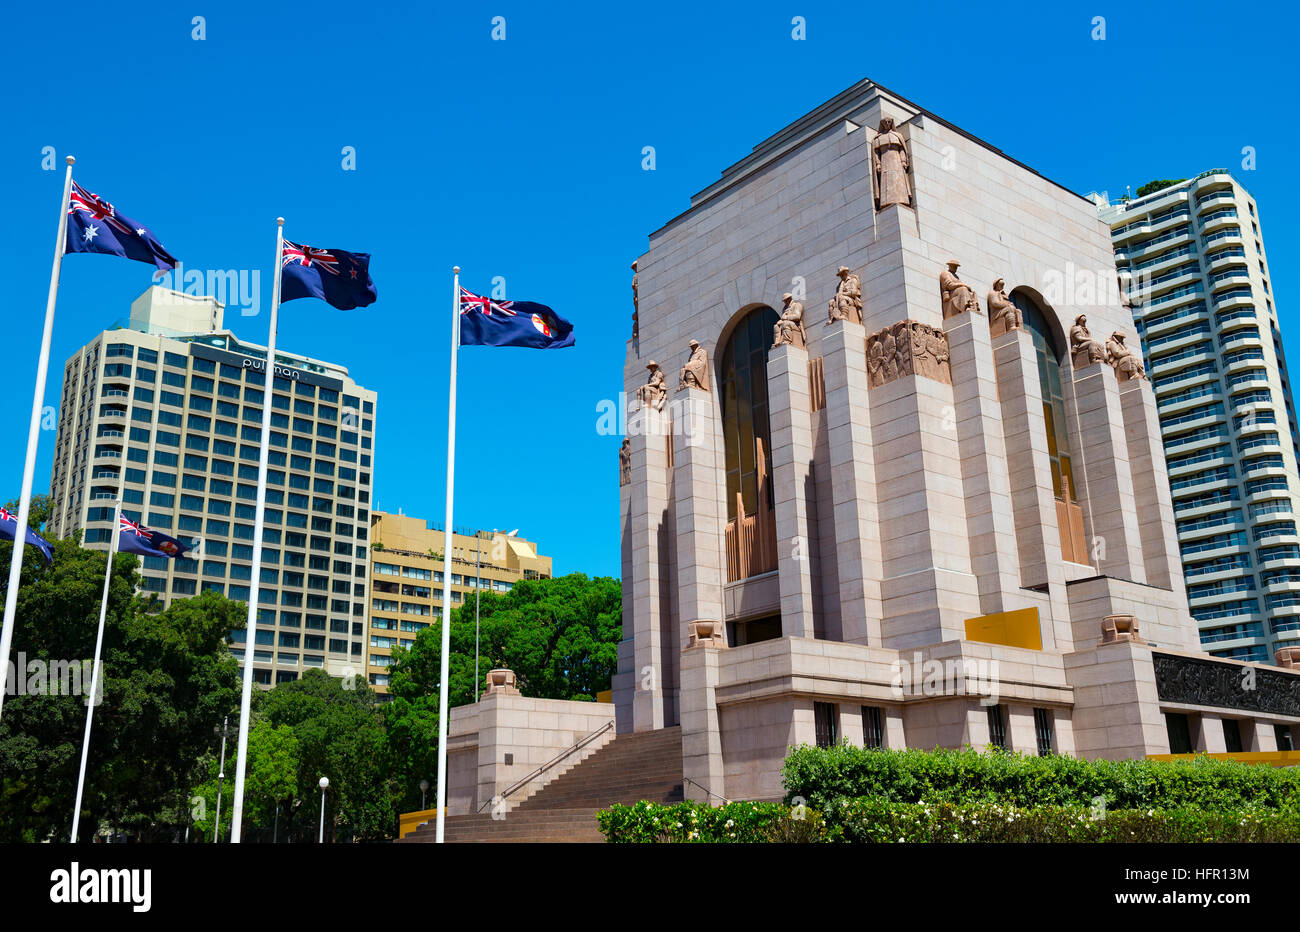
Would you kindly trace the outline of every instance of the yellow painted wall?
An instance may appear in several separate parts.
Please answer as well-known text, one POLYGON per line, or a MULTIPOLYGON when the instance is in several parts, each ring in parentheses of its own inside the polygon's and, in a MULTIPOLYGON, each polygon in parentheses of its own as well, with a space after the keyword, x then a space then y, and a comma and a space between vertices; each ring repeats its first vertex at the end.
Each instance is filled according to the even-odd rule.
POLYGON ((965 620, 966 638, 969 640, 1035 650, 1042 650, 1041 631, 1038 608, 1030 608, 991 614, 965 620))

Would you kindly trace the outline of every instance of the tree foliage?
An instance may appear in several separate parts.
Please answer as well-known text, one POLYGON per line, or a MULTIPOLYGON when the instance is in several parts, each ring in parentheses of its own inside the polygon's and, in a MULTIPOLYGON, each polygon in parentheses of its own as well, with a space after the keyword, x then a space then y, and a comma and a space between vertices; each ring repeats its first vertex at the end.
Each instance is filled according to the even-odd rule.
POLYGON ((1182 178, 1178 179, 1162 179, 1149 181, 1138 188, 1135 196, 1140 198, 1180 183, 1187 179, 1182 178))

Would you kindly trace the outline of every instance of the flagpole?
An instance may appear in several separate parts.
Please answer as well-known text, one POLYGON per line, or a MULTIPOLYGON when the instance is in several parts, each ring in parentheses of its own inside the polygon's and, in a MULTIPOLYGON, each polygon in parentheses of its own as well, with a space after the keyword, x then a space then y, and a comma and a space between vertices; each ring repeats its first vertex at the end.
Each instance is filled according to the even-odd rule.
POLYGON ((281 265, 283 253, 283 233, 284 217, 277 219, 277 240, 265 375, 261 437, 254 531, 253 560, 248 606, 235 781, 230 843, 240 843, 244 797, 250 713, 259 595, 269 450, 278 312, 281 292, 281 265))
POLYGON ((449 660, 451 615, 451 558, 453 542, 453 504, 457 371, 460 307, 459 266, 453 268, 453 305, 450 358, 445 522, 444 533, 439 710, 439 738, 437 763, 436 820, 436 843, 444 843, 446 795, 446 776, 449 660))
POLYGON ((62 260, 64 253, 74 156, 66 156, 67 165, 60 209, 57 237, 35 385, 20 498, 16 519, 14 542, 2 626, 0 630, 0 711, 2 711, 15 621, 16 605, 26 542, 33 477, 48 369, 56 302, 62 260))
POLYGON ((105 575, 94 655, 91 689, 87 699, 87 710, 71 833, 71 843, 76 844, 78 839, 79 821, 87 766, 89 742, 91 737, 93 712, 101 678, 101 659, 108 599, 114 559, 120 534, 120 522, 122 507, 120 493, 116 501, 105 575))

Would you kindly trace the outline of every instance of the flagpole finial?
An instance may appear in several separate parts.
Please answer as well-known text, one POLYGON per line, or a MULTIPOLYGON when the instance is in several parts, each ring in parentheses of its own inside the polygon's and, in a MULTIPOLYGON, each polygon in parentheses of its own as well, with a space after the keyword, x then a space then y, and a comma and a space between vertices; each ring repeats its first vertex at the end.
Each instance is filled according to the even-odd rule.
POLYGON ((461 270, 459 266, 454 266, 452 271, 456 274, 459 274, 461 270))
POLYGON ((66 163, 70 166, 75 163, 75 157, 70 155, 65 157, 66 163))
POLYGON ((277 225, 283 226, 285 222, 285 218, 281 217, 276 218, 277 225))

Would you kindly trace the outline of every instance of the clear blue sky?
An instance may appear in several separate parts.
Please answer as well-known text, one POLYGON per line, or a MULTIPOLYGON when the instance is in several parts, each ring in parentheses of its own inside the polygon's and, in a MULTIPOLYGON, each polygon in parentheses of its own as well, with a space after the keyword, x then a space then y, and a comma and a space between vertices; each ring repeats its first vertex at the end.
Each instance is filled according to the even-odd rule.
MULTIPOLYGON (((42 147, 77 156, 77 180, 151 228, 188 269, 261 269, 268 298, 276 215, 296 242, 370 252, 380 299, 368 309, 344 313, 307 299, 284 306, 280 346, 342 364, 380 395, 375 462, 377 508, 442 520, 451 265, 462 265, 464 286, 485 291, 494 275, 506 276, 509 297, 547 303, 576 324, 577 350, 470 349, 461 354, 456 525, 518 528, 554 557, 556 572, 619 573, 617 437, 596 434, 596 404, 618 394, 631 311, 629 263, 645 249, 648 236, 754 144, 861 78, 871 77, 1081 194, 1228 166, 1257 197, 1289 358, 1300 366, 1295 330, 1300 290, 1292 259, 1300 245, 1296 172, 1294 9, 1277 4, 1106 4, 894 5, 748 2, 723 5, 657 3, 568 5, 512 2, 402 5, 322 2, 286 6, 209 1, 194 3, 12 5, 6 14, 0 177, 4 177, 8 389, 0 404, 9 444, 0 465, 0 496, 17 496, 62 175, 41 170, 42 147), (1258 150, 1257 171, 1240 172, 1241 148, 1258 150), (491 41, 491 18, 506 16, 506 41, 491 41), (341 170, 342 147, 356 147, 357 171, 341 170), (640 169, 645 145, 657 149, 657 171, 640 169), (191 39, 193 15, 206 16, 206 40, 191 39), (1107 16, 1105 42, 1091 39, 1095 15, 1107 16), (795 15, 806 18, 806 41, 790 38, 795 15)), ((64 262, 47 400, 57 403, 64 359, 127 311, 149 282, 150 266, 107 257, 76 255, 64 262)), ((227 320, 242 340, 265 342, 266 313, 227 320)), ((48 491, 54 432, 43 433, 34 489, 48 491)))

